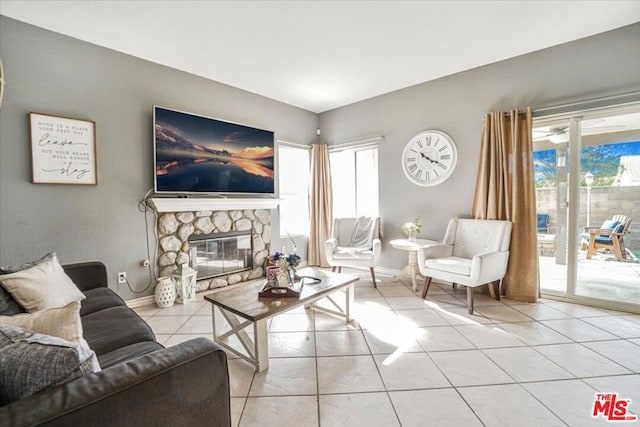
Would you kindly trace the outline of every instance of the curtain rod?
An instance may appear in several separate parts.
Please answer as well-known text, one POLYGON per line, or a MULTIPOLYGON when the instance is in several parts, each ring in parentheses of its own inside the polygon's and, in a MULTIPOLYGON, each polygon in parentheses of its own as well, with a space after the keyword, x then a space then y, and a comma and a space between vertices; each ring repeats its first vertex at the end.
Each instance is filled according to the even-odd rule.
POLYGON ((333 145, 329 145, 329 150, 339 150, 363 145, 370 144, 374 143, 380 140, 385 140, 384 134, 379 136, 373 137, 365 139, 352 141, 333 145))
MULTIPOLYGON (((594 104, 609 101, 623 100, 626 98, 632 98, 636 97, 640 98, 640 91, 635 91, 628 93, 613 95, 603 97, 584 100, 560 105, 544 107, 534 109, 534 113, 539 112, 558 110, 568 108, 585 106, 589 104, 594 104)), ((638 99, 632 99, 631 102, 636 101, 638 99)))
POLYGON ((311 145, 307 145, 296 143, 291 142, 278 139, 277 138, 277 142, 282 145, 287 146, 294 148, 307 149, 311 149, 311 145))
MULTIPOLYGON (((640 101, 640 90, 628 93, 613 95, 597 98, 588 99, 559 105, 536 108, 532 108, 532 113, 534 117, 541 117, 552 116, 555 114, 569 114, 575 112, 587 110, 605 106, 600 104, 616 100, 618 105, 631 104, 640 101), (543 114, 546 112, 550 112, 550 114, 543 114), (573 107, 575 109, 568 110, 573 107)), ((508 111, 504 114, 510 116, 512 112, 508 111)))

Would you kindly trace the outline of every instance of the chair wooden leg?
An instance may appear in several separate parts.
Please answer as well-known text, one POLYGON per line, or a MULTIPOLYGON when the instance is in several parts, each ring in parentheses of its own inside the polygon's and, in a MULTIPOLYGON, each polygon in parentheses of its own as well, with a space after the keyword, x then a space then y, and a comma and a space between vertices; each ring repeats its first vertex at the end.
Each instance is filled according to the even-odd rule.
POLYGON ((622 252, 620 243, 617 235, 612 235, 613 250, 616 258, 618 260, 620 260, 624 258, 624 256, 622 252))
POLYGON ((473 294, 473 288, 469 286, 467 286, 467 300, 468 312, 469 314, 473 314, 474 307, 473 294))
POLYGON ((333 266, 332 268, 332 272, 335 272, 336 270, 336 266, 333 266))
POLYGON ((589 244, 587 249, 587 253, 586 258, 589 259, 595 254, 596 254, 595 239, 595 235, 596 234, 592 233, 590 235, 589 244))
POLYGON ((425 279, 424 286, 422 294, 422 298, 425 299, 427 295, 429 287, 431 283, 432 278, 427 276, 425 279))
POLYGON ((338 273, 342 273, 341 272, 342 267, 340 265, 338 268, 338 273))
POLYGON ((455 289, 457 288, 457 284, 456 283, 452 283, 452 289, 456 290, 455 289))
POLYGON ((375 288, 377 288, 376 280, 375 276, 374 269, 373 267, 370 267, 370 271, 371 277, 374 287, 375 288))
POLYGON ((495 296, 496 301, 500 301, 501 297, 500 294, 500 286, 501 280, 497 280, 493 282, 492 283, 493 287, 495 296))

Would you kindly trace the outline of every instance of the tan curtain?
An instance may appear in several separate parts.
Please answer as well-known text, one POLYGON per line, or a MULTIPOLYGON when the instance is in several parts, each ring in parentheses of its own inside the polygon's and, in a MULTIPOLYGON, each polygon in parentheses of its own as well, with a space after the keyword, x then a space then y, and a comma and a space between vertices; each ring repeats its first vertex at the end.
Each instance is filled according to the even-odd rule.
POLYGON ((536 302, 538 294, 538 265, 536 235, 536 210, 532 138, 532 116, 531 109, 527 108, 526 112, 521 113, 514 109, 510 114, 502 112, 494 112, 484 117, 482 141, 472 215, 477 219, 489 219, 510 220, 513 224, 511 240, 509 265, 503 283, 503 290, 508 298, 521 301, 536 302))
POLYGON ((328 146, 325 144, 313 144, 311 149, 310 170, 311 175, 309 205, 310 217, 310 232, 308 252, 308 264, 325 267, 329 266, 326 259, 324 247, 326 241, 331 235, 333 200, 328 146))

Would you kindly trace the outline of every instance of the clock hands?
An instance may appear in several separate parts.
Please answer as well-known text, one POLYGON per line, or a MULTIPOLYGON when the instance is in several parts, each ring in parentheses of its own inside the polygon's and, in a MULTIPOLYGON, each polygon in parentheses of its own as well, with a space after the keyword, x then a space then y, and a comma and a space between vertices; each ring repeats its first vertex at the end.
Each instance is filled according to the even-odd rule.
POLYGON ((432 163, 438 164, 440 166, 446 169, 446 166, 440 162, 436 160, 434 160, 429 157, 422 152, 420 152, 419 155, 432 163))

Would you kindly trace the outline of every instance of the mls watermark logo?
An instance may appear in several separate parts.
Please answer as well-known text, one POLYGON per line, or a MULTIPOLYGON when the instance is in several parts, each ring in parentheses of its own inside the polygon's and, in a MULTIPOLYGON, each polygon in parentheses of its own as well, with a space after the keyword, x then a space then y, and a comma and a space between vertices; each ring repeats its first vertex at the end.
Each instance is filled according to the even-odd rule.
POLYGON ((615 422, 620 421, 636 421, 638 416, 632 415, 627 415, 628 408, 631 402, 631 399, 618 399, 618 393, 596 393, 593 407, 592 416, 594 418, 601 416, 607 420, 615 422))

